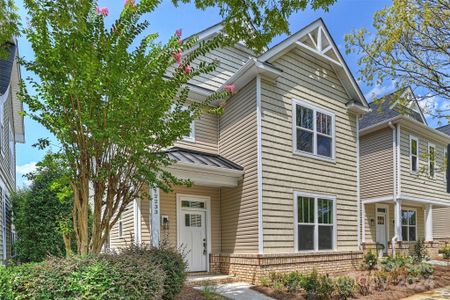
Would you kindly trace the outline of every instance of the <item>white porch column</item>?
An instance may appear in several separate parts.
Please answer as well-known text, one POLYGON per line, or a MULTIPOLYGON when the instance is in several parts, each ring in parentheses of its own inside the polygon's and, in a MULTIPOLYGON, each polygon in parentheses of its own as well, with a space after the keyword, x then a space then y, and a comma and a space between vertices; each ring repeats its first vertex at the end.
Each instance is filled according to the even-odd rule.
POLYGON ((396 199, 398 200, 396 201, 395 202, 394 212, 395 222, 395 231, 397 238, 398 241, 402 241, 402 229, 401 210, 401 200, 396 199))
POLYGON ((151 236, 152 246, 157 247, 159 246, 160 238, 160 195, 159 188, 151 188, 151 236))
POLYGON ((425 241, 433 241, 433 225, 432 208, 432 204, 428 204, 426 207, 425 212, 425 241))
POLYGON ((365 243, 366 241, 366 218, 365 205, 363 202, 361 205, 361 215, 362 213, 361 219, 362 225, 361 223, 362 231, 362 243, 365 243))

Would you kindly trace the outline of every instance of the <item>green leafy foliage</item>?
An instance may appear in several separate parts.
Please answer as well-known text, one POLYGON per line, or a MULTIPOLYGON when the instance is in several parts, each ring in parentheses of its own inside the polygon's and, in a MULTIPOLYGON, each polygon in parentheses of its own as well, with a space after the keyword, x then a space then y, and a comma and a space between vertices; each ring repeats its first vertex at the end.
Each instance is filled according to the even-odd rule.
POLYGON ((13 0, 0 0, 0 18, 1 22, 0 31, 0 59, 3 59, 7 58, 7 54, 8 44, 13 38, 19 34, 19 27, 20 25, 19 20, 19 16, 13 0))
POLYGON ((442 254, 444 259, 450 259, 450 245, 447 245, 443 247, 440 251, 442 254))
POLYGON ((367 269, 372 270, 377 266, 378 260, 377 255, 372 252, 372 250, 368 250, 370 251, 366 253, 363 258, 364 265, 367 269))
POLYGON ((420 263, 428 257, 428 254, 426 246, 425 241, 423 238, 419 238, 421 239, 418 239, 414 246, 413 257, 416 263, 420 263))
MULTIPOLYGON (((294 13, 305 9, 309 6, 313 9, 321 9, 328 10, 328 7, 336 2, 336 0, 300 0, 278 1, 246 1, 236 2, 232 0, 221 0, 217 1, 199 0, 193 1, 198 8, 203 10, 209 7, 217 7, 222 17, 224 17, 224 25, 226 33, 232 36, 237 36, 247 43, 246 45, 257 52, 261 52, 275 36, 285 33, 289 33, 289 28, 288 17, 294 13)), ((172 0, 174 4, 183 3, 188 3, 192 0, 172 0)))
POLYGON ((290 294, 291 293, 295 293, 299 291, 301 289, 304 278, 303 274, 297 271, 296 271, 285 274, 283 277, 283 282, 284 286, 290 294))
MULTIPOLYGON (((375 31, 371 33, 365 28, 356 31, 346 36, 346 42, 347 52, 353 52, 359 55, 359 62, 361 66, 359 79, 370 85, 376 84, 380 85, 386 82, 392 82, 399 87, 411 86, 414 88, 418 87, 422 89, 422 96, 417 99, 435 101, 434 97, 450 101, 450 75, 448 67, 450 56, 448 51, 450 23, 450 2, 437 0, 393 0, 391 5, 385 7, 374 14, 373 21, 373 27, 375 31)), ((435 111, 432 104, 426 112, 440 116, 448 116, 447 108, 435 111)))
POLYGON ((354 278, 347 276, 340 276, 342 277, 338 277, 335 281, 336 289, 339 299, 344 300, 345 300, 353 296, 356 288, 356 283, 354 278))
POLYGON ((19 262, 38 262, 44 260, 48 255, 59 256, 66 256, 66 250, 63 237, 66 235, 70 236, 74 233, 71 230, 72 198, 72 192, 64 176, 66 170, 61 160, 54 154, 47 154, 42 162, 38 163, 37 170, 33 173, 26 176, 32 181, 29 187, 18 192, 12 196, 12 208, 17 239, 15 247, 16 257, 19 262))
MULTIPOLYGON (((176 295, 175 290, 170 288, 171 284, 167 284, 168 278, 174 278, 165 271, 171 272, 175 270, 164 269, 163 265, 156 263, 161 257, 161 252, 167 251, 165 257, 180 260, 180 254, 171 249, 166 250, 160 249, 134 247, 127 249, 122 252, 83 257, 57 258, 52 257, 40 263, 34 263, 6 268, 0 268, 0 299, 137 299, 173 299, 176 295), (153 259, 155 253, 160 258, 153 259)), ((179 268, 178 273, 185 273, 185 269, 179 268)))
POLYGON ((323 300, 330 299, 333 293, 335 288, 333 280, 327 275, 320 275, 315 268, 310 274, 304 276, 302 283, 302 288, 306 291, 308 299, 314 299, 323 300))

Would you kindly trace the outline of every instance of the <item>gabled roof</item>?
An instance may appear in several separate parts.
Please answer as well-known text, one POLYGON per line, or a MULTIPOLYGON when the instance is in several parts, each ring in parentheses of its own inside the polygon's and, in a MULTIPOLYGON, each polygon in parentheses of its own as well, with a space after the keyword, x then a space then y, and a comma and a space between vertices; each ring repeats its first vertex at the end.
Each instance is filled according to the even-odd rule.
POLYGON ((169 158, 177 163, 190 164, 205 167, 220 168, 237 171, 242 171, 243 167, 217 154, 213 154, 204 152, 177 147, 173 147, 166 151, 169 158))
POLYGON ((413 119, 423 124, 427 125, 426 121, 416 99, 412 99, 417 107, 413 108, 405 106, 399 103, 398 104, 399 98, 404 97, 405 93, 412 93, 409 87, 408 87, 393 92, 378 99, 370 103, 371 112, 364 115, 360 120, 360 130, 380 123, 386 122, 398 116, 403 115, 408 116, 413 119))
POLYGON ((15 140, 17 143, 25 143, 24 121, 23 112, 23 103, 17 99, 17 94, 19 91, 19 84, 21 76, 19 65, 17 61, 18 55, 18 50, 17 41, 15 40, 10 43, 9 52, 9 57, 5 60, 0 60, 0 102, 3 103, 7 100, 10 92, 12 100, 13 121, 15 140))
POLYGON ((368 103, 350 71, 321 17, 307 26, 290 36, 261 55, 258 59, 262 62, 272 62, 287 52, 296 47, 299 47, 306 50, 316 57, 329 63, 335 71, 342 82, 343 86, 351 100, 359 103, 368 108, 368 103))
POLYGON ((450 136, 450 124, 449 124, 442 126, 435 129, 446 134, 450 136))

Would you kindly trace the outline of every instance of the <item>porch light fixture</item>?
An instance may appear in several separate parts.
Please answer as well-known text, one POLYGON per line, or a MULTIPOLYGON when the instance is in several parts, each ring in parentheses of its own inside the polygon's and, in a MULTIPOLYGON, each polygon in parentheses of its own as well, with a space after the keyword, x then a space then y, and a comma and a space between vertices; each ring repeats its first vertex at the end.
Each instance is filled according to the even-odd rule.
POLYGON ((372 227, 373 226, 375 225, 375 220, 374 219, 370 219, 370 223, 372 227))

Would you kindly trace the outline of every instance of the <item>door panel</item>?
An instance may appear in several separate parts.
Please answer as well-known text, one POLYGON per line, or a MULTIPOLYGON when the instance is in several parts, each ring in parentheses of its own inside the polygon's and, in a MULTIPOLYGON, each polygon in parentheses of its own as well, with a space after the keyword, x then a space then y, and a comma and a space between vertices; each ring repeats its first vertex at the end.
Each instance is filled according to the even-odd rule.
POLYGON ((386 214, 386 210, 383 208, 377 208, 376 221, 376 242, 384 245, 384 252, 387 252, 387 227, 386 220, 387 222, 386 214))
POLYGON ((207 271, 207 266, 206 261, 207 257, 206 242, 206 215, 205 211, 195 210, 182 210, 181 214, 180 239, 180 243, 186 252, 186 257, 188 264, 189 272, 207 271))

